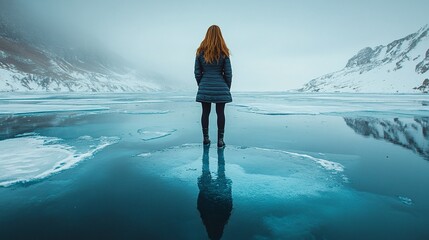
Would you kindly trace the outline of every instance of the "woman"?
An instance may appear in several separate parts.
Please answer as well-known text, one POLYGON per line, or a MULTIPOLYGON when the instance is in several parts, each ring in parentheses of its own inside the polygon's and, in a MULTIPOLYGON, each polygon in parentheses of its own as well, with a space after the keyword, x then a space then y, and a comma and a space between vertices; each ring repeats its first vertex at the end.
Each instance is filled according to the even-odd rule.
POLYGON ((225 117, 224 112, 225 104, 232 101, 231 93, 230 92, 232 77, 232 72, 230 60, 230 54, 228 49, 222 36, 220 28, 215 25, 209 26, 209 28, 204 39, 197 50, 196 54, 194 74, 198 85, 198 90, 196 98, 196 102, 201 102, 202 106, 202 113, 201 120, 203 135, 203 144, 208 146, 211 142, 208 135, 209 117, 211 109, 211 102, 216 104, 218 135, 218 140, 217 144, 218 148, 225 148, 224 137, 225 117))

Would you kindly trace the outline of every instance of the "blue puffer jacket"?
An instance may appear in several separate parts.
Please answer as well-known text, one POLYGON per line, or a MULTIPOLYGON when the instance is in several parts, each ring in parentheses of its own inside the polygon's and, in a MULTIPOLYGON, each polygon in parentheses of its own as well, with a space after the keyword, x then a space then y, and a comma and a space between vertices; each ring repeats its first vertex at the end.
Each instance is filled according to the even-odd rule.
POLYGON ((224 103, 232 102, 232 99, 230 91, 232 79, 232 71, 231 67, 230 58, 224 56, 220 58, 218 62, 214 61, 213 63, 209 64, 205 62, 202 52, 195 58, 195 68, 194 72, 195 76, 198 86, 198 90, 196 98, 197 102, 224 103))

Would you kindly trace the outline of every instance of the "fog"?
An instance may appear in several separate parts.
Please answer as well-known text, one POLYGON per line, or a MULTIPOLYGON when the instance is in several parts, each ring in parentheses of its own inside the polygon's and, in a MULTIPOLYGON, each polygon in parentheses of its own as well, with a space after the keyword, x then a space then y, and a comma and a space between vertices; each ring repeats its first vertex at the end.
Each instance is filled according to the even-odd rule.
POLYGON ((11 11, 17 11, 15 15, 52 29, 52 31, 62 31, 83 41, 94 39, 111 51, 116 53, 145 70, 156 73, 171 84, 177 84, 177 89, 193 90, 196 86, 193 74, 195 51, 202 40, 208 27, 213 24, 220 26, 231 53, 233 72, 233 91, 261 91, 284 90, 298 88, 313 78, 343 68, 349 58, 365 47, 386 44, 413 32, 428 23, 426 11, 429 7, 428 0, 394 2, 385 0, 381 1, 365 1, 346 2, 337 0, 319 1, 175 1, 111 0, 72 0, 2 1, 2 5, 7 4, 15 6, 11 11))

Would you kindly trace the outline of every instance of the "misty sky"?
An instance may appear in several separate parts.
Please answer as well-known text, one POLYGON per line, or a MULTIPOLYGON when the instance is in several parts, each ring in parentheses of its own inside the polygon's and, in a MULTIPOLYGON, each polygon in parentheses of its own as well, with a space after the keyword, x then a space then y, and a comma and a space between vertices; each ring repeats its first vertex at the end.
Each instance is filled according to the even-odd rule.
POLYGON ((348 59, 364 47, 385 44, 414 32, 429 22, 427 11, 429 4, 428 0, 414 1, 371 1, 367 0, 355 1, 325 0, 301 1, 220 1, 153 1, 131 0, 47 0, 27 1, 21 0, 22 10, 52 24, 52 28, 62 28, 72 33, 81 34, 82 38, 91 37, 97 38, 107 47, 146 69, 156 72, 177 83, 178 88, 193 90, 196 86, 193 74, 195 51, 202 40, 208 27, 213 24, 219 25, 232 54, 231 58, 233 70, 233 90, 285 90, 299 87, 313 78, 343 68, 348 59))

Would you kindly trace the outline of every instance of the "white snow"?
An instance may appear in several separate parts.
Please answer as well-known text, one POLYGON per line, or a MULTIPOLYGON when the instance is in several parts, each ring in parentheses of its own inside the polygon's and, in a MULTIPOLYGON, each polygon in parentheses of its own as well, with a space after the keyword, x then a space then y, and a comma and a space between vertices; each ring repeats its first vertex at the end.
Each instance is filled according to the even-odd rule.
MULTIPOLYGON (((309 159, 319 164, 319 165, 327 170, 340 172, 344 171, 344 167, 342 164, 335 162, 319 158, 316 158, 305 154, 293 153, 294 152, 281 151, 285 153, 285 154, 289 154, 293 156, 297 156, 302 158, 309 159)), ((268 151, 272 151, 273 150, 268 150, 268 151)), ((267 149, 263 149, 265 150, 267 151, 267 149)))
POLYGON ((304 86, 303 91, 322 92, 349 92, 372 93, 419 93, 420 91, 413 88, 419 87, 425 79, 429 78, 429 71, 422 74, 416 72, 416 65, 423 60, 427 51, 429 50, 429 36, 422 33, 429 28, 427 26, 418 31, 415 36, 409 39, 404 38, 400 41, 390 50, 387 45, 374 48, 379 50, 379 54, 371 58, 371 62, 366 64, 348 67, 336 72, 330 73, 312 80, 304 86), (418 42, 416 46, 412 46, 413 41, 417 41, 419 36, 423 37, 418 42), (400 65, 399 69, 397 63, 400 65))
MULTIPOLYGON (((63 143, 63 140, 55 137, 37 136, 22 136, 24 137, 13 138, 0 141, 0 186, 10 186, 10 184, 27 182, 39 179, 45 178, 51 175, 70 168, 85 159, 91 158, 95 153, 112 144, 116 143, 118 139, 114 137, 102 137, 90 142, 97 144, 83 151, 79 151, 74 147, 63 143)), ((86 136, 79 140, 93 140, 86 136)))
POLYGON ((155 83, 148 79, 143 79, 137 76, 135 72, 131 72, 127 74, 120 75, 112 72, 110 75, 85 71, 81 70, 74 66, 67 66, 61 61, 55 61, 51 59, 49 62, 53 71, 60 77, 50 77, 22 72, 17 70, 12 66, 6 68, 0 66, 0 92, 87 92, 147 92, 158 91, 163 88, 159 84, 155 83), (49 79, 48 83, 45 81, 49 79))

